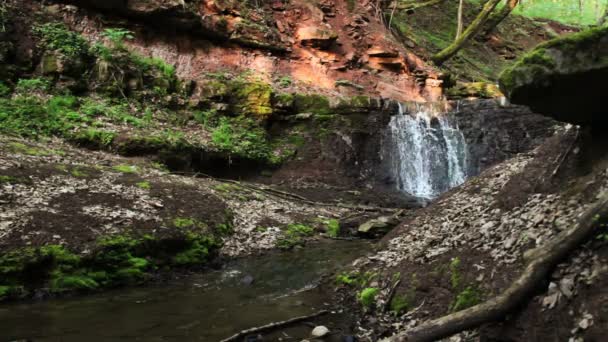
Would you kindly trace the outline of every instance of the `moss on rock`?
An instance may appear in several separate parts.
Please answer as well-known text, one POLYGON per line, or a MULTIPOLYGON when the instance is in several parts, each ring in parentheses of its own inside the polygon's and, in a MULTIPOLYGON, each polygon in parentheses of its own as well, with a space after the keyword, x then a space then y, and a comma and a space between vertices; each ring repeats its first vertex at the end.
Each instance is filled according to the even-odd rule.
POLYGON ((501 75, 499 82, 501 88, 513 103, 527 105, 535 111, 552 117, 558 120, 579 124, 588 124, 594 122, 606 121, 604 105, 605 91, 605 81, 608 75, 608 27, 600 27, 552 40, 540 45, 517 61, 514 65, 504 70, 501 75))

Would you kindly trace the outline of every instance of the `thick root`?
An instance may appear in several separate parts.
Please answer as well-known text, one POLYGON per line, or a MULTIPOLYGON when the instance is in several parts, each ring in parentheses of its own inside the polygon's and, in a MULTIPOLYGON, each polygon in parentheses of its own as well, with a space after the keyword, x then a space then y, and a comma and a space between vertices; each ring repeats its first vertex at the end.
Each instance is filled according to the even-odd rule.
POLYGON ((476 306, 430 321, 412 329, 398 334, 388 339, 389 342, 405 341, 412 342, 433 341, 448 337, 459 332, 475 328, 485 323, 501 320, 508 314, 523 306, 528 300, 534 296, 550 275, 554 268, 572 252, 592 236, 601 218, 608 217, 608 194, 603 194, 593 207, 586 211, 575 226, 562 232, 547 244, 532 251, 528 256, 533 256, 523 272, 508 289, 496 297, 476 306))

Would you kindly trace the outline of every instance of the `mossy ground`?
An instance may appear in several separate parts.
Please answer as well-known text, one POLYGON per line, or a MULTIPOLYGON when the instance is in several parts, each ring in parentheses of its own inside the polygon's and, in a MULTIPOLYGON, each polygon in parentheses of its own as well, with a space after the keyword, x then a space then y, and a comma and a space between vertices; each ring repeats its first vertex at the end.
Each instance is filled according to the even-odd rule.
POLYGON ((165 239, 156 238, 150 235, 135 237, 124 235, 116 235, 99 238, 92 252, 88 254, 79 254, 59 245, 51 245, 35 248, 30 247, 13 250, 0 255, 0 299, 20 298, 29 296, 34 290, 45 289, 52 293, 58 293, 80 291, 89 291, 129 284, 136 284, 146 281, 154 271, 164 267, 183 267, 202 266, 211 259, 221 245, 219 238, 213 235, 186 231, 181 235, 165 239))

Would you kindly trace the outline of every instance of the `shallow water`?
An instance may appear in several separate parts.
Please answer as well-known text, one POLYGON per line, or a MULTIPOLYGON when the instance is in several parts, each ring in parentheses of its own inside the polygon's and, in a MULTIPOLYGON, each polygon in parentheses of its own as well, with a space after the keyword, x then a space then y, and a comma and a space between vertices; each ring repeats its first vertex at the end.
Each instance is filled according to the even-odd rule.
MULTIPOLYGON (((324 275, 348 264, 369 249, 369 243, 362 241, 334 241, 315 244, 299 250, 237 260, 229 263, 220 270, 203 273, 163 285, 117 290, 90 296, 50 300, 41 302, 0 305, 0 341, 10 341, 16 339, 29 339, 36 341, 218 341, 244 329, 308 314, 329 308, 325 302, 327 294, 320 288, 313 289, 324 275), (253 277, 253 283, 247 284, 248 275, 253 277)), ((286 331, 291 337, 304 338, 310 331, 310 327, 301 326, 286 331)), ((336 315, 322 319, 336 319, 336 315)))

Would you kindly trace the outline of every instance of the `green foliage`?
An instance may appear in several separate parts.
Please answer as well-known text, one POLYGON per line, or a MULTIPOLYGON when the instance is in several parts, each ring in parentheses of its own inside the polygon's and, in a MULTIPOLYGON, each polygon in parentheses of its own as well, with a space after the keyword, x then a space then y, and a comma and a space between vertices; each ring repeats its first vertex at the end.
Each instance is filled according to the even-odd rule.
POLYGON ((11 94, 12 91, 11 90, 4 82, 0 81, 0 97, 5 97, 11 94))
POLYGON ((340 224, 339 220, 334 219, 330 219, 325 222, 326 224, 327 232, 330 237, 335 238, 339 236, 340 232, 340 224))
POLYGON ((363 306, 365 308, 371 308, 376 302, 376 297, 380 290, 377 288, 371 287, 363 289, 359 294, 358 299, 358 300, 363 306))
POLYGON ((194 120, 202 125, 207 128, 214 127, 216 127, 219 123, 220 116, 218 116, 217 110, 213 109, 209 109, 211 110, 201 111, 195 111, 193 114, 194 120))
POLYGON ((8 145, 8 150, 14 153, 33 156, 47 156, 55 154, 58 154, 55 150, 47 150, 27 145, 22 143, 16 142, 10 142, 8 145))
POLYGON ((78 124, 87 120, 76 112, 73 107, 75 99, 71 97, 54 97, 50 99, 42 99, 35 97, 22 95, 11 99, 0 99, 0 131, 12 133, 24 136, 55 135, 61 135, 66 133, 78 124))
POLYGON ((10 176, 2 175, 0 175, 0 185, 4 183, 14 183, 18 182, 18 179, 14 177, 10 176))
POLYGON ((146 181, 144 181, 136 183, 136 186, 141 189, 147 190, 151 189, 151 185, 150 182, 146 181))
POLYGON ((78 178, 87 177, 88 175, 87 173, 82 170, 78 168, 73 168, 70 172, 71 175, 78 178))
POLYGON ((173 263, 180 266, 193 265, 199 265, 207 261, 210 256, 211 251, 219 248, 220 244, 214 237, 210 236, 191 233, 188 233, 186 239, 187 245, 188 247, 182 252, 177 254, 173 259, 173 263))
POLYGON ((243 157, 266 161, 272 159, 272 152, 271 147, 268 141, 266 132, 262 126, 252 119, 241 117, 233 118, 221 117, 218 125, 212 132, 211 136, 213 144, 221 150, 243 157))
POLYGON ((164 77, 168 79, 172 79, 176 77, 176 70, 174 66, 169 64, 162 59, 153 57, 146 57, 135 54, 132 54, 132 59, 134 63, 141 71, 146 72, 156 69, 162 73, 164 77))
POLYGON ((50 84, 49 80, 42 78, 34 78, 30 79, 20 79, 17 83, 15 90, 20 93, 26 94, 32 92, 36 91, 40 91, 45 92, 49 90, 50 84))
POLYGON ((24 286, 32 287, 32 282, 48 287, 50 291, 58 293, 76 291, 86 291, 132 283, 138 283, 147 279, 150 271, 161 265, 187 266, 198 265, 207 261, 222 244, 214 236, 187 231, 180 237, 171 237, 167 241, 148 236, 137 238, 125 235, 106 236, 99 239, 92 253, 82 256, 73 253, 60 245, 49 245, 37 248, 28 247, 0 253, 0 300, 22 295, 24 286))
POLYGON ((129 174, 133 174, 138 172, 138 168, 136 166, 132 165, 120 164, 122 165, 117 165, 112 168, 114 170, 122 173, 129 174))
POLYGON ((358 273, 354 272, 346 273, 347 272, 342 272, 336 276, 336 283, 339 285, 355 285, 357 282, 358 277, 358 273))
POLYGON ((390 311, 395 315, 399 315, 403 313, 408 311, 410 307, 410 302, 408 296, 404 295, 395 295, 391 301, 390 304, 390 311))
POLYGON ((43 48, 50 50, 55 50, 60 52, 67 57, 73 57, 71 58, 87 55, 90 48, 87 40, 78 33, 72 31, 63 23, 54 22, 34 26, 32 30, 35 36, 39 38, 43 44, 43 48))
POLYGON ((314 230, 312 227, 302 224, 289 224, 283 234, 283 236, 277 242, 277 247, 281 249, 290 249, 296 246, 303 244, 303 238, 314 235, 314 230))
POLYGON ((133 33, 129 30, 118 28, 107 28, 102 32, 102 37, 106 38, 112 43, 114 48, 123 49, 125 40, 130 40, 134 39, 133 33))
POLYGON ((297 113, 312 113, 316 115, 327 115, 332 114, 330 103, 328 98, 324 96, 315 94, 313 95, 296 94, 294 97, 294 102, 296 109, 297 113))
POLYGON ((603 13, 602 9, 608 5, 604 0, 588 0, 584 1, 578 0, 563 0, 557 1, 535 0, 529 0, 520 4, 514 11, 514 13, 534 18, 544 18, 558 21, 569 24, 592 25, 596 23, 600 14, 603 13))
POLYGON ((292 85, 293 81, 290 76, 283 76, 285 77, 281 77, 278 81, 278 85, 283 88, 286 88, 292 85))
POLYGON ((461 281, 461 276, 459 268, 461 263, 460 259, 457 257, 452 259, 450 265, 451 279, 450 277, 452 287, 453 289, 457 289, 460 285, 461 281))
POLYGON ((72 139, 78 142, 89 144, 97 145, 100 147, 106 147, 111 145, 114 140, 116 136, 115 132, 106 131, 93 128, 88 128, 84 130, 73 134, 72 139))
POLYGON ((208 226, 203 222, 199 221, 196 219, 188 217, 176 217, 178 218, 174 218, 172 222, 175 227, 181 229, 192 228, 196 228, 200 229, 205 228, 208 226))
POLYGON ((215 190, 223 193, 229 193, 242 190, 241 189, 241 187, 235 184, 227 183, 223 183, 215 186, 214 187, 215 190))
POLYGON ((461 292, 457 296, 455 300, 450 307, 450 310, 453 312, 460 311, 478 304, 482 302, 482 296, 480 292, 477 288, 472 286, 468 286, 461 292))

